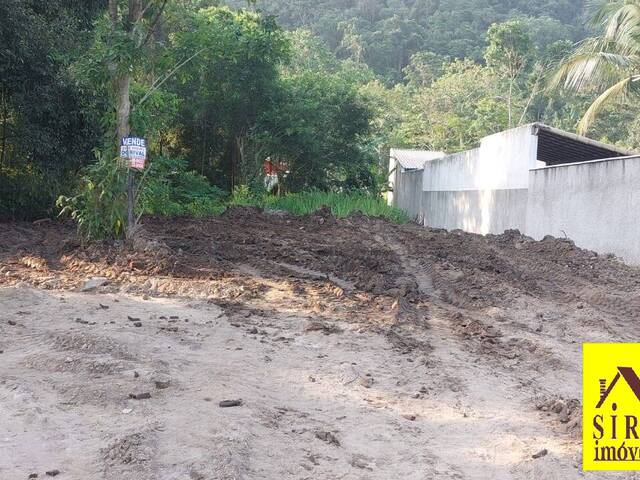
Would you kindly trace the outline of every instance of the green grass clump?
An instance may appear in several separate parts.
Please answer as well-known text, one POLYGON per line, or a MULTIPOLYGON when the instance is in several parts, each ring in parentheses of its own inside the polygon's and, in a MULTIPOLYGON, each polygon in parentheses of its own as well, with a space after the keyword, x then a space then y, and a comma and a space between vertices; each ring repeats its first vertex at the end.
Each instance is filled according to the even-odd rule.
POLYGON ((343 218, 354 212, 360 212, 367 216, 385 218, 396 223, 407 223, 408 217, 400 210, 386 204, 383 198, 360 193, 342 193, 315 191, 288 194, 281 196, 266 196, 256 204, 264 208, 279 210, 284 210, 296 215, 303 215, 315 212, 323 206, 329 207, 333 215, 343 218))

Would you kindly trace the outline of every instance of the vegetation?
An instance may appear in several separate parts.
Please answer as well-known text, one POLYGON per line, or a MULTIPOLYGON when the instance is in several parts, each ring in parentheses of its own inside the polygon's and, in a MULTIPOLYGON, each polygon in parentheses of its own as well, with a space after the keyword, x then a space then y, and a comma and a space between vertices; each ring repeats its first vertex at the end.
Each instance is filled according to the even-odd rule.
POLYGON ((640 39, 638 35, 640 28, 640 0, 617 0, 605 2, 591 22, 603 32, 599 35, 584 40, 572 55, 563 62, 555 78, 556 83, 564 82, 565 87, 578 91, 596 91, 601 92, 597 99, 591 104, 578 125, 579 132, 585 134, 593 124, 597 117, 607 106, 614 105, 618 98, 624 99, 639 92, 638 85, 640 81, 640 39))
MULTIPOLYGON (((303 28, 309 30, 323 41, 338 58, 348 58, 365 63, 387 83, 397 83, 404 79, 404 68, 410 64, 412 56, 421 52, 430 52, 442 59, 468 58, 479 62, 484 58, 486 32, 492 24, 517 19, 528 25, 538 42, 537 47, 544 51, 546 45, 562 39, 576 41, 583 37, 587 2, 583 0, 446 0, 299 0, 295 2, 288 0, 260 0, 255 3, 255 8, 276 16, 282 26, 291 30, 303 28)), ((246 7, 247 0, 227 0, 226 3, 238 8, 246 7)))
POLYGON ((385 218, 396 223, 404 223, 408 221, 408 216, 396 208, 387 205, 381 197, 359 193, 331 192, 317 191, 317 190, 279 196, 270 195, 251 202, 240 202, 240 204, 256 205, 266 209, 286 211, 296 215, 304 215, 312 213, 323 207, 328 207, 336 217, 345 217, 353 213, 359 212, 367 216, 385 218))
POLYGON ((452 152, 474 147, 482 136, 536 120, 572 131, 578 126, 595 138, 632 148, 640 146, 640 113, 632 102, 619 107, 637 87, 637 30, 640 24, 640 4, 631 0, 611 0, 594 13, 582 1, 458 0, 323 0, 319 1, 247 0, 117 0, 69 1, 6 0, 0 3, 0 201, 0 219, 35 219, 62 213, 72 215, 85 237, 122 236, 142 213, 203 215, 220 213, 228 202, 286 209, 300 214, 327 203, 339 216, 354 210, 401 220, 378 199, 387 187, 385 153, 389 146, 421 147, 452 152), (136 174, 123 168, 117 158, 119 138, 130 134, 148 139, 148 168, 136 174), (263 168, 266 162, 277 176, 277 196, 270 195, 263 168), (583 26, 588 15, 595 15, 591 27, 583 26), (556 84, 565 88, 555 88, 549 80, 557 71, 556 84))

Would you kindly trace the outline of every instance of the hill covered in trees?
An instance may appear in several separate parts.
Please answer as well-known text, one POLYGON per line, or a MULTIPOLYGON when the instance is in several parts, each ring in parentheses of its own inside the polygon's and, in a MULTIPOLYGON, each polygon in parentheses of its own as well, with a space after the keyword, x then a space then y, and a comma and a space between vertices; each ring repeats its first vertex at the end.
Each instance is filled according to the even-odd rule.
MULTIPOLYGON (((288 29, 308 29, 323 40, 331 51, 341 58, 350 58, 364 61, 377 74, 389 81, 402 80, 402 71, 410 62, 411 57, 418 52, 430 52, 441 58, 470 58, 478 61, 482 60, 485 47, 485 34, 491 24, 517 19, 525 24, 534 42, 543 47, 558 40, 577 41, 585 36, 586 0, 294 0, 256 0, 254 7, 276 17, 279 24, 288 29)), ((247 6, 247 0, 228 0, 228 4, 238 8, 247 6)))

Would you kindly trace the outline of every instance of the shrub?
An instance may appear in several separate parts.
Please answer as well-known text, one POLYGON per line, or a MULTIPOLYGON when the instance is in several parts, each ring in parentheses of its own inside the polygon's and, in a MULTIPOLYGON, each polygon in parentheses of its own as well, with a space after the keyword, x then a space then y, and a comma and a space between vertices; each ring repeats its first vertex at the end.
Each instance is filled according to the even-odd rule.
POLYGON ((172 216, 173 215, 187 215, 200 216, 223 213, 225 207, 226 194, 217 187, 210 185, 207 179, 196 172, 187 170, 188 164, 186 160, 161 156, 154 159, 150 164, 141 181, 140 192, 138 198, 138 209, 140 213, 172 216))
MULTIPOLYGON (((185 160, 166 157, 157 157, 151 162, 140 179, 136 199, 136 215, 153 214, 169 216, 176 215, 188 215, 199 216, 222 213, 225 208, 225 195, 223 191, 209 184, 206 178, 193 171, 187 171, 187 164, 185 160)), ((98 155, 98 162, 87 168, 79 183, 76 195, 71 197, 61 196, 56 204, 62 209, 59 215, 69 215, 77 222, 80 235, 87 240, 122 236, 125 229, 127 169, 120 166, 120 161, 98 155)))
POLYGON ((80 235, 86 239, 100 239, 108 237, 119 237, 123 235, 125 228, 126 200, 126 187, 127 170, 121 166, 119 161, 107 157, 96 150, 97 162, 87 167, 79 182, 76 195, 71 197, 59 196, 57 206, 61 208, 60 215, 68 215, 76 221, 80 235))

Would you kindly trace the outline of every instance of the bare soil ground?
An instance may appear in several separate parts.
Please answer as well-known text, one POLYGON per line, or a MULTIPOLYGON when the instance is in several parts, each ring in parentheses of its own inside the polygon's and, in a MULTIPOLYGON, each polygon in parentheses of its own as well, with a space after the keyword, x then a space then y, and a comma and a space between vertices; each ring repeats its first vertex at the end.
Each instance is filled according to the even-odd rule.
POLYGON ((486 237, 389 223, 356 215, 340 221, 324 210, 303 218, 236 207, 220 217, 201 219, 144 219, 145 233, 132 245, 115 242, 80 245, 70 224, 0 224, 0 480, 24 479, 58 470, 60 479, 458 479, 519 479, 636 478, 632 473, 587 475, 581 471, 581 343, 595 341, 637 341, 640 306, 640 270, 575 247, 570 240, 549 238, 537 243, 515 232, 486 237), (81 289, 91 277, 107 277, 109 282, 89 292, 81 289), (222 408, 220 401, 242 399, 241 406, 222 408))

